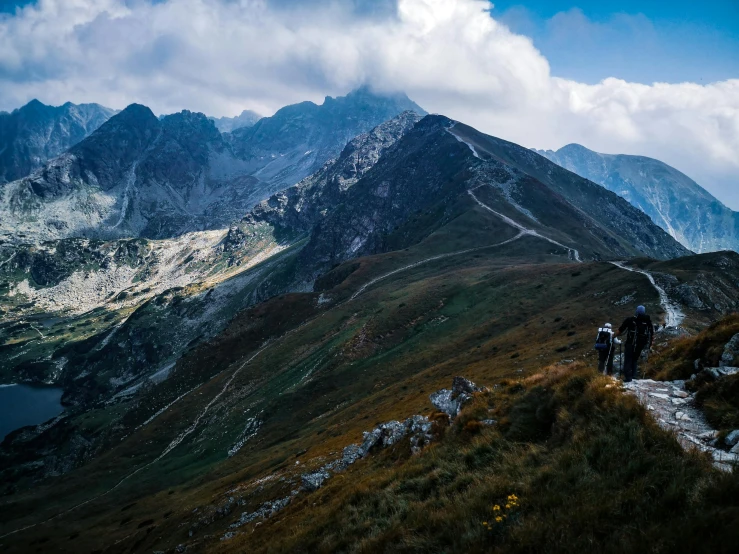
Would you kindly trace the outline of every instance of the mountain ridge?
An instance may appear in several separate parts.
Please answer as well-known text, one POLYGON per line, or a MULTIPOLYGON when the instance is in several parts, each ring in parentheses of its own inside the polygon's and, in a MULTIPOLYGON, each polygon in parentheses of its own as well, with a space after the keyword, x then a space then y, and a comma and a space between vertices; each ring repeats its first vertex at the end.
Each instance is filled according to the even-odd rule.
POLYGON ((699 253, 727 249, 739 251, 739 213, 732 211, 694 181, 676 169, 658 160, 644 156, 597 153, 581 145, 572 143, 556 151, 540 150, 536 152, 563 167, 597 183, 624 198, 648 215, 652 220, 685 246, 699 253))
POLYGON ((48 106, 34 98, 25 105, 10 112, 0 112, 0 185, 26 176, 43 165, 46 161, 55 157, 85 138, 118 111, 94 103, 76 105, 68 101, 60 106, 48 106))
POLYGON ((378 96, 367 90, 361 89, 336 99, 328 98, 322 107, 308 102, 285 107, 271 118, 262 118, 253 129, 238 128, 235 133, 220 133, 211 119, 188 110, 158 118, 146 107, 134 103, 113 117, 88 137, 29 176, 6 185, 0 191, 0 235, 10 242, 36 241, 78 236, 103 239, 129 237, 166 238, 193 231, 227 227, 239 219, 261 200, 312 173, 340 152, 348 140, 399 114, 404 106, 419 107, 404 96, 378 96))

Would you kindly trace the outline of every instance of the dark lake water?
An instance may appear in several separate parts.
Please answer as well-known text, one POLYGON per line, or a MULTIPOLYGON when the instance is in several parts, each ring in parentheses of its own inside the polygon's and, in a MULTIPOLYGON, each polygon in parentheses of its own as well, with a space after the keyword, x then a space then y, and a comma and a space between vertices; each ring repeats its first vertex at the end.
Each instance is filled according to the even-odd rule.
POLYGON ((40 424, 58 415, 63 409, 60 403, 62 392, 61 388, 32 386, 22 384, 18 385, 0 385, 0 443, 8 433, 23 426, 40 424))

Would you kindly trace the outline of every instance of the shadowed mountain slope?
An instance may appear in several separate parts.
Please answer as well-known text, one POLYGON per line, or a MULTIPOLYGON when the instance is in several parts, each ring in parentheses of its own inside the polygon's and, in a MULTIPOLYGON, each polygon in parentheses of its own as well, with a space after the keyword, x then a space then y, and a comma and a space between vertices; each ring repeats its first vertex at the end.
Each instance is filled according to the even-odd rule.
POLYGON ((85 138, 117 112, 97 104, 86 104, 76 105, 69 102, 59 107, 48 106, 34 99, 26 105, 9 113, 0 113, 0 184, 18 179, 28 175, 40 167, 48 160, 57 156, 85 138))
POLYGON ((99 238, 136 237, 162 238, 190 231, 222 227, 240 216, 262 196, 259 180, 245 175, 244 164, 235 157, 212 122, 203 115, 185 111, 158 119, 147 107, 133 104, 109 120, 90 136, 30 176, 6 185, 2 190, 0 231, 14 241, 50 239, 73 236, 83 236, 99 238))

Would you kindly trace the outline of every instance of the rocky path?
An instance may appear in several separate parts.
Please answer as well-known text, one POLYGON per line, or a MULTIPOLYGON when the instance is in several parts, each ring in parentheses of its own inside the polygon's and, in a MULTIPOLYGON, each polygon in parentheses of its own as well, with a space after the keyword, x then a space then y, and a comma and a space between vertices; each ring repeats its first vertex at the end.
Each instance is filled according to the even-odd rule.
POLYGON ((664 324, 666 328, 677 328, 686 317, 678 305, 670 300, 665 290, 657 284, 655 280, 651 274, 644 270, 628 267, 624 263, 612 261, 610 263, 626 271, 638 273, 645 275, 658 293, 660 298, 660 303, 666 315, 664 324))
POLYGON ((693 404, 693 395, 684 390, 684 381, 671 381, 661 382, 648 379, 642 379, 623 384, 625 391, 637 397, 640 403, 645 406, 662 428, 674 433, 678 441, 686 449, 696 448, 711 455, 717 468, 728 471, 736 464, 739 464, 739 454, 724 451, 716 447, 718 432, 712 429, 705 419, 703 415, 693 404))
MULTIPOLYGON (((655 381, 651 379, 641 379, 622 384, 626 393, 634 395, 651 414, 662 428, 674 433, 678 441, 686 450, 694 448, 710 454, 716 467, 725 471, 731 471, 733 467, 739 466, 739 453, 727 452, 718 447, 718 432, 707 423, 702 413, 694 404, 694 395, 685 390, 685 381, 655 381)), ((665 313, 665 329, 677 329, 685 317, 678 304, 670 300, 665 290, 656 283, 652 275, 647 271, 629 267, 620 262, 609 262, 621 269, 645 275, 659 294, 661 305, 665 313)), ((729 373, 725 370, 732 368, 722 368, 716 374, 717 379, 729 373)))

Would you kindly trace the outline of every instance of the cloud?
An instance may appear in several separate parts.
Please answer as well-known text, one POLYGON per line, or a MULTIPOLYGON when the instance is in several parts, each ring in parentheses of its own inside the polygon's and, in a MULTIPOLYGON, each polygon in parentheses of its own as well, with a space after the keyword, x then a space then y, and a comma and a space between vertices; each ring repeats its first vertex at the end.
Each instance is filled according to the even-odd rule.
POLYGON ((481 0, 398 0, 396 5, 385 0, 375 11, 360 8, 367 3, 314 0, 291 5, 287 0, 127 0, 41 0, 35 5, 25 7, 15 16, 0 16, 0 108, 10 109, 35 97, 50 103, 93 101, 119 108, 137 100, 162 114, 186 108, 217 115, 233 115, 246 107, 267 114, 288 103, 343 93, 363 83, 385 91, 403 90, 428 110, 442 113, 500 137, 537 148, 554 148, 576 141, 596 150, 654 156, 686 172, 722 199, 739 209, 739 192, 730 192, 739 174, 739 79, 700 86, 692 83, 643 85, 612 78, 591 85, 552 76, 548 61, 525 35, 516 34, 490 16, 488 2, 481 0))

